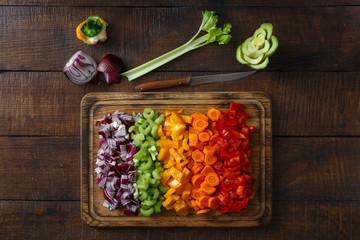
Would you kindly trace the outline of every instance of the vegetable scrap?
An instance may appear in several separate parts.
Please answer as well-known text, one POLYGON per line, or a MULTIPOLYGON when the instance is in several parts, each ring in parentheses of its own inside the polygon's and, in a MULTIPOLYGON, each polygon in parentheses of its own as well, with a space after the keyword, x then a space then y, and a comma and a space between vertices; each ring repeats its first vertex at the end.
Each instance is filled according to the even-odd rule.
POLYGON ((236 55, 237 60, 242 64, 248 65, 250 67, 254 69, 263 69, 268 66, 269 61, 269 57, 274 53, 278 46, 278 40, 273 34, 272 36, 273 30, 273 25, 270 23, 263 23, 255 32, 252 37, 250 37, 247 39, 237 48, 236 55))
MULTIPOLYGON (((251 185, 253 178, 249 175, 252 171, 252 165, 249 159, 251 152, 249 148, 249 134, 256 131, 254 126, 248 127, 244 125, 250 114, 243 112, 243 105, 232 102, 228 111, 222 112, 215 108, 210 108, 207 113, 196 112, 191 115, 185 115, 183 110, 176 111, 166 110, 163 115, 150 108, 144 109, 143 113, 132 114, 133 122, 127 125, 127 135, 132 145, 130 157, 124 160, 133 167, 129 172, 133 173, 134 168, 137 172, 137 179, 132 178, 133 188, 130 192, 134 198, 138 198, 138 205, 143 216, 150 216, 161 211, 162 206, 167 210, 174 210, 180 215, 185 216, 194 210, 196 214, 203 214, 219 209, 220 213, 233 212, 238 212, 245 208, 248 202, 254 195, 251 185)), ((104 123, 112 127, 117 118, 104 117, 102 129, 99 133, 102 137, 106 132, 106 138, 100 137, 101 142, 100 157, 104 149, 110 148, 111 155, 116 161, 110 161, 110 166, 116 166, 125 159, 118 157, 117 151, 107 145, 116 146, 108 136, 111 131, 104 129, 104 123)), ((108 185, 117 189, 118 185, 110 184, 108 185)), ((108 193, 105 197, 105 201, 109 202, 108 193)), ((106 181, 118 183, 111 178, 106 181)), ((98 168, 98 179, 101 172, 98 168)), ((120 134, 111 133, 116 137, 120 134)), ((100 181, 105 181, 103 175, 100 181)), ((112 177, 111 173, 106 175, 112 177)), ((112 205, 107 204, 112 209, 112 205)))
POLYGON ((105 41, 107 38, 106 32, 106 28, 109 24, 103 20, 99 15, 95 15, 89 17, 83 22, 79 24, 76 30, 76 32, 77 38, 90 45, 94 45, 95 44, 99 41, 105 41))

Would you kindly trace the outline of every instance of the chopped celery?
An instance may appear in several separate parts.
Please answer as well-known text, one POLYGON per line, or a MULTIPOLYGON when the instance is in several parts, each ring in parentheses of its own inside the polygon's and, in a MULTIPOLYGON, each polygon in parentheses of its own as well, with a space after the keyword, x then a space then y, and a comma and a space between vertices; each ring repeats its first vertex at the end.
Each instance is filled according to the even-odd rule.
MULTIPOLYGON (((164 116, 159 114, 152 109, 148 108, 143 111, 142 117, 140 114, 134 114, 138 117, 132 129, 131 138, 139 149, 133 158, 134 163, 138 166, 138 173, 137 186, 139 198, 142 202, 140 209, 140 212, 145 216, 151 216, 154 212, 154 207, 150 207, 165 199, 161 195, 165 193, 163 188, 161 194, 159 189, 161 176, 163 171, 161 164, 158 160, 157 157, 159 149, 158 144, 159 138, 157 134, 158 127, 164 120, 164 116)), ((161 206, 157 206, 157 212, 159 211, 161 206)))
POLYGON ((152 196, 152 199, 157 199, 159 197, 160 193, 160 191, 156 188, 149 188, 147 192, 148 192, 148 194, 152 196))
POLYGON ((140 193, 139 199, 142 201, 145 201, 143 200, 147 199, 148 195, 147 191, 142 189, 141 188, 140 193))
POLYGON ((155 112, 154 110, 149 108, 145 108, 143 112, 143 117, 144 115, 145 119, 153 119, 154 115, 155 117, 155 112))
POLYGON ((138 168, 141 170, 147 170, 151 168, 153 164, 152 161, 152 159, 151 158, 147 158, 147 162, 142 162, 138 168))
POLYGON ((154 178, 155 179, 161 179, 162 171, 163 173, 163 168, 160 167, 156 168, 156 169, 152 171, 152 175, 154 178))
POLYGON ((161 208, 163 201, 164 200, 160 200, 154 205, 154 209, 155 213, 160 213, 161 212, 161 208))
POLYGON ((164 186, 161 184, 159 184, 159 190, 161 194, 165 194, 170 188, 171 187, 164 186))
POLYGON ((144 205, 151 206, 152 206, 158 201, 156 199, 148 200, 147 199, 143 201, 144 205))
POLYGON ((147 217, 151 216, 154 212, 154 208, 152 206, 151 208, 146 210, 142 207, 140 207, 140 211, 142 215, 147 217))

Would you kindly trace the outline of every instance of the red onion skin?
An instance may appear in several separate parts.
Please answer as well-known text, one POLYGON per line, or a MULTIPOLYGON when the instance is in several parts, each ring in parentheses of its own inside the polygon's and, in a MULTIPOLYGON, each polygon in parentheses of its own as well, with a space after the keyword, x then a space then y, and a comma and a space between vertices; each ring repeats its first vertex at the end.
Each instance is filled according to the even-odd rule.
POLYGON ((63 69, 63 71, 67 78, 72 82, 76 84, 82 85, 87 83, 94 79, 96 77, 97 73, 96 69, 97 65, 95 61, 92 57, 85 53, 81 51, 78 51, 70 58, 66 64, 63 69))
POLYGON ((121 80, 121 75, 117 72, 114 72, 110 73, 104 73, 105 79, 108 84, 119 83, 121 80))
POLYGON ((120 59, 116 56, 111 54, 107 54, 107 55, 103 57, 101 61, 99 63, 97 69, 98 73, 99 72, 105 73, 104 74, 105 79, 108 84, 119 83, 121 79, 121 75, 120 74, 122 67, 122 63, 120 59))

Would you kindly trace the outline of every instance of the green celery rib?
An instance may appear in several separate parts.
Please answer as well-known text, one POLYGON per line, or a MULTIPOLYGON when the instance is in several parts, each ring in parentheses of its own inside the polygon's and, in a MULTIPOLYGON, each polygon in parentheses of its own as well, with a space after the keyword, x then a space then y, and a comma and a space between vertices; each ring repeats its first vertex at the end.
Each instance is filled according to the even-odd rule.
POLYGON ((205 45, 209 42, 206 42, 209 36, 209 34, 207 34, 195 40, 191 41, 190 41, 179 47, 154 59, 139 66, 123 73, 120 75, 127 77, 128 80, 131 81, 161 66, 182 55, 190 51, 205 45))

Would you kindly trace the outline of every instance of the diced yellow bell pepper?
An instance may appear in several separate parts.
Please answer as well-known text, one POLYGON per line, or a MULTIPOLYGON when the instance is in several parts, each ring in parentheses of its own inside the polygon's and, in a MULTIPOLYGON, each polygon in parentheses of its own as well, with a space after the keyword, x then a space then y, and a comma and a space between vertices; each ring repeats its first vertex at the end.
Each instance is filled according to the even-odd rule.
POLYGON ((191 192, 193 189, 193 187, 191 183, 187 183, 186 186, 183 191, 181 195, 181 197, 184 201, 185 200, 189 199, 191 192))
POLYGON ((167 158, 169 157, 169 150, 166 148, 160 148, 160 149, 159 153, 157 157, 158 157, 158 159, 163 161, 167 158))
POLYGON ((172 204, 176 201, 178 200, 174 197, 176 196, 171 195, 173 196, 171 196, 164 201, 162 205, 165 207, 166 207, 172 204))
POLYGON ((170 178, 171 176, 170 172, 168 170, 164 170, 164 171, 161 177, 161 181, 160 179, 162 185, 165 186, 170 178))
POLYGON ((158 126, 158 131, 157 132, 159 137, 165 136, 164 135, 163 126, 161 125, 158 126))
POLYGON ((175 162, 179 162, 183 159, 182 158, 174 148, 170 148, 169 151, 170 155, 177 161, 175 162))
POLYGON ((166 169, 168 169, 174 166, 175 164, 176 166, 176 162, 175 159, 172 158, 166 162, 163 167, 166 169))
POLYGON ((180 187, 181 186, 181 182, 174 178, 174 179, 171 178, 168 183, 168 184, 171 188, 175 188, 176 189, 180 187))
POLYGON ((159 143, 160 148, 178 148, 179 146, 178 141, 174 141, 167 139, 161 139, 160 138, 159 143))
POLYGON ((183 173, 176 168, 175 167, 171 167, 168 171, 169 171, 170 175, 178 181, 180 182, 182 180, 183 174, 183 173))
POLYGON ((170 188, 164 195, 164 196, 166 199, 170 197, 174 192, 175 194, 176 189, 172 188, 170 188))
POLYGON ((182 117, 185 123, 190 124, 192 123, 192 117, 191 116, 183 115, 182 116, 182 117))

